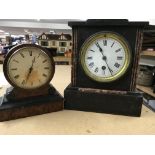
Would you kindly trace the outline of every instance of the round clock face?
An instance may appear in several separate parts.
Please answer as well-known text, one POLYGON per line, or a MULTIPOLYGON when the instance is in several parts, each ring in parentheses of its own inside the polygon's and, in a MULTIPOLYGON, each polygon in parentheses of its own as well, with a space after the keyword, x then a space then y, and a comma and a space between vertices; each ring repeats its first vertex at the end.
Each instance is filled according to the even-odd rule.
POLYGON ((92 36, 87 40, 86 41, 82 47, 80 55, 81 59, 81 64, 83 69, 87 76, 88 76, 92 79, 99 82, 109 82, 114 81, 120 78, 127 70, 129 66, 131 57, 131 52, 127 43, 124 38, 119 35, 115 33, 109 32, 102 32, 96 34, 92 36))
POLYGON ((12 85, 15 87, 16 87, 29 90, 39 88, 49 83, 52 78, 54 74, 54 63, 52 58, 48 55, 46 51, 43 50, 40 46, 27 44, 25 45, 20 45, 12 49, 7 56, 4 63, 4 73, 7 79, 10 83, 12 85))

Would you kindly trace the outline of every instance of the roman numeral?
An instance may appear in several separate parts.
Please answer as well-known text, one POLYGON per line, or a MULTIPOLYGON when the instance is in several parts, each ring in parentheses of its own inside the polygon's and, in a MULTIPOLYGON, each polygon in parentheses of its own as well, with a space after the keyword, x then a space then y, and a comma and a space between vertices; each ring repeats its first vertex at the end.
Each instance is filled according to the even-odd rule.
POLYGON ((25 58, 24 57, 24 54, 22 53, 20 53, 21 57, 25 58))
POLYGON ((95 43, 98 48, 100 52, 103 51, 98 42, 95 43))
POLYGON ((19 77, 19 75, 14 76, 15 79, 18 79, 19 77))
POLYGON ((90 51, 95 52, 94 50, 90 50, 90 51))
POLYGON ((88 65, 91 67, 95 66, 94 65, 94 62, 92 62, 88 65))
POLYGON ((121 49, 120 47, 119 49, 118 49, 115 51, 116 53, 122 50, 121 49))
POLYGON ((31 82, 31 86, 33 86, 33 82, 31 82))
POLYGON ((100 49, 101 48, 98 42, 96 42, 96 46, 100 49))
POLYGON ((49 68, 50 67, 45 67, 43 68, 48 70, 49 68))
POLYGON ((26 81, 24 79, 21 84, 24 85, 26 84, 26 81))
POLYGON ((98 66, 95 70, 95 72, 96 74, 99 70, 98 66))
POLYGON ((47 75, 46 74, 42 74, 42 76, 47 77, 47 75))
POLYGON ((114 41, 111 46, 111 49, 115 43, 114 41))
POLYGON ((107 46, 107 40, 103 40, 103 45, 106 46, 107 46))
POLYGON ((115 63, 114 65, 117 69, 118 67, 119 69, 120 65, 119 63, 115 63))
POLYGON ((124 58, 121 56, 117 56, 117 60, 122 60, 124 58))
POLYGON ((48 62, 47 61, 47 59, 45 59, 42 63, 48 62))
POLYGON ((37 58, 39 58, 41 54, 40 52, 37 58))
POLYGON ((17 70, 17 68, 13 68, 10 70, 17 70))
POLYGON ((88 60, 92 60, 92 57, 87 57, 88 60))
POLYGON ((14 59, 13 60, 14 62, 18 63, 20 62, 14 59))
POLYGON ((105 70, 104 69, 102 73, 103 73, 104 76, 105 74, 105 70))
POLYGON ((32 51, 29 51, 30 56, 32 56, 32 51))

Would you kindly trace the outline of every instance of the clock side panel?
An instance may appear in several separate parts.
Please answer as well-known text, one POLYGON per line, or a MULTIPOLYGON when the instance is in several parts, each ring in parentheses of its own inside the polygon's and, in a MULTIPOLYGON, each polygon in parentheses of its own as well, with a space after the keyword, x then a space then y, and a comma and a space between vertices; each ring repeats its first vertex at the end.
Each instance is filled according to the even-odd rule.
POLYGON ((93 27, 89 27, 81 26, 79 27, 73 27, 73 57, 72 62, 73 66, 72 71, 72 86, 79 87, 90 88, 94 88, 112 90, 120 90, 129 91, 131 90, 131 86, 136 77, 132 75, 135 73, 135 65, 134 65, 136 54, 137 54, 135 48, 137 43, 136 40, 137 31, 137 27, 133 27, 121 26, 122 27, 117 26, 105 27, 107 26, 93 27), (81 47, 85 41, 87 39, 92 35, 95 33, 101 32, 102 31, 107 31, 117 33, 124 37, 128 43, 130 47, 132 53, 131 63, 126 73, 119 79, 115 81, 108 83, 102 83, 94 81, 91 79, 85 74, 80 62, 80 51, 81 47))

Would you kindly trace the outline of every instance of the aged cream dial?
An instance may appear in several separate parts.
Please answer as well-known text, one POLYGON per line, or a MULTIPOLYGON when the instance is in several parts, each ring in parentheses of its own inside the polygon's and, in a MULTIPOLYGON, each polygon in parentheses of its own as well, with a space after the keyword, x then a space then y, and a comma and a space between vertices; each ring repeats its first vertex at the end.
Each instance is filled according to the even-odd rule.
POLYGON ((16 49, 15 51, 13 48, 14 52, 7 58, 7 62, 5 62, 6 74, 8 81, 15 86, 24 89, 36 89, 41 87, 49 83, 52 78, 54 74, 54 65, 52 59, 43 49, 39 48, 39 46, 28 45, 24 46, 22 44, 21 48, 19 45, 16 49))

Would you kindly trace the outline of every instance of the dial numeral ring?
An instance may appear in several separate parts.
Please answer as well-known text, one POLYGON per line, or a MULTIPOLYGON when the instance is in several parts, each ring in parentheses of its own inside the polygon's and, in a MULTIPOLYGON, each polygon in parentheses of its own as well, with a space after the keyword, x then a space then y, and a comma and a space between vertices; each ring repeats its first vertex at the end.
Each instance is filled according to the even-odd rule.
POLYGON ((118 34, 111 32, 102 32, 93 35, 85 41, 82 47, 80 52, 81 62, 82 67, 86 75, 92 79, 98 82, 110 82, 114 81, 118 79, 125 74, 130 64, 131 58, 131 53, 130 48, 127 41, 121 36, 118 34), (105 65, 105 69, 103 69, 104 67, 105 65))

